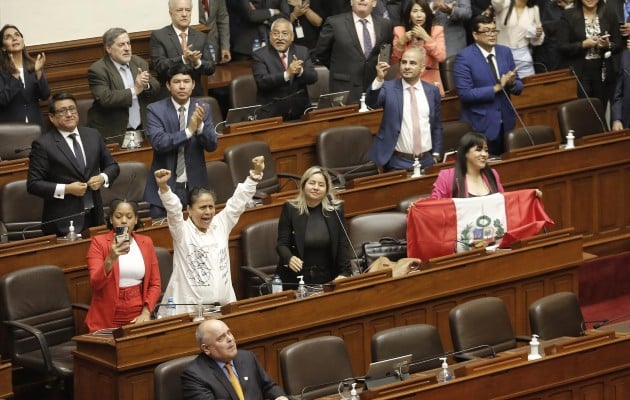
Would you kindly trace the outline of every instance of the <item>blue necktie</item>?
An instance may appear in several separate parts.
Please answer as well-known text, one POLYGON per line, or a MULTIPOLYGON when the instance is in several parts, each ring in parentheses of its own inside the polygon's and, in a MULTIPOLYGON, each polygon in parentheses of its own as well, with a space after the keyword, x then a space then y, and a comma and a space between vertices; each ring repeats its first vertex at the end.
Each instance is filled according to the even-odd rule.
POLYGON ((368 58, 373 48, 373 43, 372 45, 371 37, 369 31, 367 27, 368 20, 366 19, 362 19, 360 20, 363 25, 363 36, 364 52, 366 59, 368 58))

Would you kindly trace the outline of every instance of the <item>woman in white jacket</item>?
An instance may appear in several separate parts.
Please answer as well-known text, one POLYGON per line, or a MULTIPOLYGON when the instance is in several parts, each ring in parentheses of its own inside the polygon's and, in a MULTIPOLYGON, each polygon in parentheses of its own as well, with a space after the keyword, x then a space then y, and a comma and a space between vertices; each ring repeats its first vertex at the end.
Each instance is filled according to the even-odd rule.
POLYGON ((534 0, 492 0, 492 5, 496 13, 496 21, 498 32, 497 43, 509 47, 512 51, 519 77, 522 78, 535 74, 534 70, 533 59, 531 53, 530 46, 540 46, 544 41, 544 33, 541 22, 540 14, 538 6, 534 5, 534 0))

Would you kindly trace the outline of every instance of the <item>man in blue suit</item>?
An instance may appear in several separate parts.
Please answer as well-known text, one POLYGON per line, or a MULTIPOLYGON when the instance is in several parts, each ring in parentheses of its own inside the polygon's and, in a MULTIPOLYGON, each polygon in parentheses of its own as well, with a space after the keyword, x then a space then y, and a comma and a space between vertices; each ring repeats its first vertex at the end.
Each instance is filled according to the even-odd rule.
POLYGON ((454 72, 458 94, 461 100, 461 119, 470 123, 474 131, 481 132, 486 135, 490 154, 499 155, 504 152, 504 133, 512 130, 515 126, 516 116, 509 99, 510 94, 518 95, 522 92, 523 85, 516 72, 516 68, 511 51, 508 47, 497 45, 497 32, 495 22, 489 17, 480 14, 472 20, 472 33, 475 43, 465 48, 458 53, 455 60, 454 72))
POLYGON ((385 76, 390 65, 382 61, 376 65, 376 77, 366 93, 366 104, 373 108, 384 107, 381 125, 369 151, 369 158, 386 171, 412 168, 417 157, 423 168, 433 165, 440 154, 442 145, 442 128, 440 108, 440 94, 437 87, 420 80, 420 76, 425 67, 425 56, 423 48, 409 48, 403 55, 400 61, 400 70, 401 78, 384 82, 385 76))
POLYGON ((621 130, 630 127, 630 45, 630 40, 626 40, 626 49, 622 52, 621 59, 619 76, 618 77, 611 110, 612 130, 621 130))
MULTIPOLYGON (((209 106, 190 97, 195 85, 193 68, 185 64, 177 64, 169 70, 166 88, 171 93, 169 97, 151 104, 147 108, 147 118, 146 135, 154 150, 151 168, 151 176, 157 169, 167 169, 174 172, 168 184, 179 197, 183 206, 188 205, 188 190, 197 187, 208 187, 209 185, 205 164, 204 150, 210 152, 217 148, 217 140, 209 106)), ((167 215, 158 195, 158 188, 154 179, 147 179, 144 196, 145 201, 151 204, 150 214, 152 218, 160 218, 167 215)))

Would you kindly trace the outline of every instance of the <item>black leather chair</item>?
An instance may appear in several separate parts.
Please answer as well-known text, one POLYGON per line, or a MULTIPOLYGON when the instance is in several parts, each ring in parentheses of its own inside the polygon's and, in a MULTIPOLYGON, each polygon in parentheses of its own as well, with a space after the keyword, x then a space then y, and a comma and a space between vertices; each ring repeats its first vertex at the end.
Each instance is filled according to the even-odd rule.
POLYGON ((507 152, 520 148, 554 142, 556 140, 554 132, 550 126, 542 125, 533 125, 526 128, 517 128, 509 132, 505 133, 505 146, 507 152))
POLYGON ((278 232, 278 219, 269 219, 256 222, 244 228, 241 234, 241 242, 243 267, 241 267, 244 271, 243 278, 247 297, 253 297, 271 292, 262 284, 269 282, 276 269, 279 257, 276 251, 278 232))
POLYGON ((319 165, 329 170, 334 176, 334 180, 338 182, 341 187, 345 186, 345 182, 355 178, 379 174, 378 167, 368 158, 368 152, 371 146, 373 138, 369 128, 362 126, 343 126, 326 129, 317 136, 316 149, 317 157, 319 165))
POLYGON ((185 368, 198 356, 195 355, 178 358, 161 363, 154 369, 154 396, 155 400, 183 400, 183 393, 180 378, 185 368))
POLYGON ((407 217, 406 213, 396 212, 381 212, 379 213, 371 213, 359 215, 352 218, 349 222, 348 230, 351 243, 358 257, 363 257, 363 250, 362 245, 366 242, 379 241, 381 238, 388 237, 396 239, 406 239, 406 225, 407 217))
POLYGON ((8 236, 8 240, 17 240, 42 236, 41 223, 41 218, 43 207, 43 199, 37 196, 28 193, 26 180, 16 180, 18 181, 9 182, 2 187, 0 198, 0 225, 4 227, 8 236))
POLYGON ((119 162, 120 173, 116 180, 107 188, 105 187, 101 188, 101 193, 105 215, 109 217, 110 213, 109 206, 112 200, 117 199, 125 199, 135 201, 138 205, 139 216, 142 218, 149 216, 150 203, 144 201, 143 198, 146 181, 149 177, 149 170, 144 163, 136 161, 119 162))
POLYGON ((222 113, 221 108, 218 102, 214 97, 210 96, 200 96, 195 98, 209 105, 211 113, 212 121, 215 126, 221 122, 225 120, 222 113))
POLYGON ((560 105, 557 111, 559 126, 563 143, 566 142, 566 136, 569 130, 574 130, 574 134, 575 138, 580 138, 584 136, 597 133, 606 132, 610 130, 606 121, 603 105, 599 99, 592 97, 588 100, 584 98, 569 101, 560 105))
POLYGON ((548 340, 559 337, 566 336, 576 337, 583 335, 584 321, 577 295, 571 292, 558 292, 539 299, 532 303, 529 308, 529 315, 531 332, 539 335, 541 339, 548 340))
POLYGON ((229 89, 230 103, 230 108, 238 108, 256 105, 257 103, 257 86, 252 74, 235 77, 230 83, 229 89))
POLYGON ((444 62, 440 64, 440 72, 441 78, 445 91, 456 91, 456 83, 454 75, 454 71, 455 55, 446 58, 444 62))
POLYGON ((161 285, 161 294, 163 295, 169 283, 173 268, 173 256, 169 250, 163 247, 156 246, 155 249, 156 254, 160 273, 161 285))
POLYGON ((396 211, 404 213, 407 213, 408 211, 409 206, 416 201, 422 198, 426 198, 430 197, 430 194, 419 194, 421 195, 417 195, 409 197, 399 201, 396 207, 396 211))
POLYGON ((0 161, 4 161, 9 160, 29 157, 32 142, 41 136, 42 133, 39 124, 8 123, 0 123, 0 161))
POLYGON ((472 127, 468 122, 464 121, 449 121, 442 124, 443 134, 442 153, 456 151, 459 146, 460 138, 465 134, 472 131, 472 127))
POLYGON ((354 376, 351 363, 345 343, 341 338, 334 336, 323 336, 304 340, 291 344, 281 350, 280 355, 280 366, 283 385, 286 393, 297 398, 307 400, 337 393, 339 381, 354 376))
POLYGON ((217 204, 224 204, 232 195, 235 189, 235 185, 231 176, 229 167, 225 162, 216 160, 212 161, 206 162, 206 169, 209 182, 209 186, 215 194, 217 204))
POLYGON ((257 197, 261 198, 269 194, 278 192, 282 189, 279 178, 286 178, 296 182, 290 189, 294 189, 298 187, 301 176, 294 174, 277 172, 276 165, 268 144, 262 141, 251 141, 231 146, 225 149, 224 154, 224 158, 229 167, 231 176, 233 182, 238 183, 243 182, 250 173, 251 165, 251 161, 254 157, 262 155, 265 159, 265 167, 262 181, 257 184, 257 197))
POLYGON ((476 346, 485 345, 491 346, 493 350, 486 348, 465 352, 457 356, 458 359, 468 359, 476 357, 487 357, 493 355, 493 351, 498 352, 508 350, 516 347, 517 339, 528 342, 529 338, 515 337, 509 315, 506 306, 500 298, 492 297, 485 297, 466 302, 456 306, 449 312, 449 322, 451 336, 455 351, 462 351, 476 346))
POLYGON ((73 308, 87 310, 87 305, 71 304, 64 272, 59 267, 51 265, 40 265, 11 272, 0 278, 0 315, 2 320, 5 339, 3 353, 8 353, 14 365, 63 378, 67 388, 71 386, 73 371, 73 352, 76 348, 76 344, 72 339, 76 334, 73 308))
POLYGON ((412 353, 412 359, 409 372, 413 373, 440 367, 441 363, 440 359, 424 362, 420 362, 443 355, 444 351, 438 331, 434 326, 427 324, 415 324, 392 328, 375 333, 371 339, 371 346, 372 362, 384 360, 402 356, 412 353))
POLYGON ((314 67, 317 74, 317 81, 314 83, 307 86, 307 88, 312 105, 317 105, 320 95, 329 93, 329 71, 327 67, 322 65, 317 65, 314 67))

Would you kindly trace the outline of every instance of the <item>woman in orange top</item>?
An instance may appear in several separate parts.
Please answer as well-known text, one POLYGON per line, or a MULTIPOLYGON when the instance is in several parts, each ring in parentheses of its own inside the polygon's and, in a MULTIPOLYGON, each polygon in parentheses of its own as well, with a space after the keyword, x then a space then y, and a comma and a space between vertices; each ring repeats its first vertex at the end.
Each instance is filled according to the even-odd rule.
POLYGON ((442 26, 433 24, 433 14, 428 3, 423 0, 413 0, 408 5, 403 13, 402 20, 406 26, 398 26, 394 27, 394 33, 393 48, 391 60, 391 64, 397 64, 405 50, 411 47, 421 47, 425 49, 426 53, 426 68, 422 74, 421 79, 431 84, 434 84, 439 87, 440 93, 444 97, 444 91, 440 75, 439 66, 439 62, 443 62, 446 57, 444 30, 442 26))

